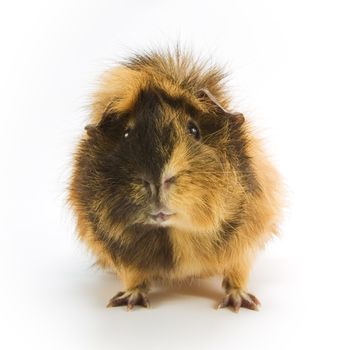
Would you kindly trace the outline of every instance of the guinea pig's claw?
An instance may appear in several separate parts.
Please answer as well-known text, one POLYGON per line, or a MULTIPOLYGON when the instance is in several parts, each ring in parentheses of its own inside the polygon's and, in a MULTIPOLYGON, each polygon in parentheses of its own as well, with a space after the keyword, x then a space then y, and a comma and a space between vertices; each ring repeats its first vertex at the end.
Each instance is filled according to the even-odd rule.
POLYGON ((231 306, 232 307, 234 312, 238 313, 241 307, 256 311, 258 311, 261 305, 258 299, 253 295, 242 290, 238 289, 234 289, 234 290, 226 295, 221 303, 218 305, 218 309, 227 307, 231 306))
POLYGON ((108 309, 110 307, 127 306, 127 310, 129 311, 133 309, 135 305, 139 305, 148 308, 150 304, 148 299, 146 293, 142 292, 138 290, 127 290, 129 291, 124 291, 117 294, 111 299, 107 305, 108 309))

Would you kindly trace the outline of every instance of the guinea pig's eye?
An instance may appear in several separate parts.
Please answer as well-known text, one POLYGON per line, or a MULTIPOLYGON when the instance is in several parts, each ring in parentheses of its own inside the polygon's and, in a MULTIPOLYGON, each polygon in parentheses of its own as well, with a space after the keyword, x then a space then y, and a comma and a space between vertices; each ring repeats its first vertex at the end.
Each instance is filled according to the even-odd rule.
POLYGON ((201 139, 200 138, 200 134, 199 129, 195 124, 195 123, 191 121, 189 122, 187 127, 190 134, 197 140, 201 139))
POLYGON ((125 139, 129 137, 130 133, 130 129, 128 127, 124 132, 123 136, 125 139))

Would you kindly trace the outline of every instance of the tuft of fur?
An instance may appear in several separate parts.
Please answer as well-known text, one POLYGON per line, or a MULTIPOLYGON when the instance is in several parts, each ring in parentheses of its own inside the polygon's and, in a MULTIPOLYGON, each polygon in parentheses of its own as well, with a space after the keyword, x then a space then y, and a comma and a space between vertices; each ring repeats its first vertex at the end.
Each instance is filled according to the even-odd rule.
POLYGON ((154 52, 136 55, 105 73, 94 96, 91 108, 91 124, 87 126, 75 153, 73 170, 69 191, 69 201, 76 215, 79 236, 95 254, 101 266, 111 268, 122 280, 127 291, 111 300, 110 306, 132 305, 141 300, 145 306, 145 295, 153 281, 161 279, 170 282, 221 274, 227 295, 224 306, 257 308, 254 297, 244 292, 254 255, 276 231, 280 213, 280 184, 278 174, 264 153, 258 139, 254 136, 248 123, 241 114, 229 111, 230 101, 223 82, 226 75, 220 68, 203 64, 188 54, 176 51, 154 52), (171 214, 167 221, 155 221, 151 214, 165 208, 171 214))

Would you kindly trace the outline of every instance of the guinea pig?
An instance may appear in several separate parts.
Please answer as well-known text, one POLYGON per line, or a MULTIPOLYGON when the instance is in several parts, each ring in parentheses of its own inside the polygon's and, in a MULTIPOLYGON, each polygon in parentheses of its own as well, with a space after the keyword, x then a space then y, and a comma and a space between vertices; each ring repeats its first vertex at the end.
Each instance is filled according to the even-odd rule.
POLYGON ((217 275, 222 276, 225 294, 218 308, 229 307, 237 312, 242 307, 257 311, 261 302, 246 290, 250 270, 256 254, 277 231, 281 205, 279 175, 268 159, 245 117, 241 113, 230 110, 230 99, 224 84, 225 72, 216 66, 202 63, 189 54, 177 49, 136 54, 104 73, 92 101, 89 125, 87 125, 75 152, 69 190, 69 201, 77 219, 77 229, 79 236, 95 254, 99 265, 112 270, 122 281, 124 288, 109 301, 107 307, 124 306, 131 310, 135 305, 149 307, 148 292, 155 281, 178 282, 193 278, 204 278, 217 275))

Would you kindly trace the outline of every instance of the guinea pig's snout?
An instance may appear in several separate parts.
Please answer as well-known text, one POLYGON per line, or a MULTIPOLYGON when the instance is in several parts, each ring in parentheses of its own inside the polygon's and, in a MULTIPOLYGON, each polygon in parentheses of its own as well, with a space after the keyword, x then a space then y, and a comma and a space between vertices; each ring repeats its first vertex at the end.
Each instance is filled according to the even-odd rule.
POLYGON ((162 191, 167 191, 171 186, 171 185, 175 183, 176 179, 176 177, 171 175, 172 174, 165 174, 162 178, 160 186, 153 181, 149 178, 145 176, 141 176, 140 178, 144 187, 148 190, 149 190, 153 197, 154 196, 158 196, 159 194, 159 190, 161 187, 162 191))
POLYGON ((148 192, 150 196, 149 198, 150 202, 149 203, 150 207, 149 217, 152 223, 161 224, 165 224, 169 219, 175 215, 168 207, 167 202, 162 194, 168 191, 171 186, 173 185, 176 179, 175 176, 168 174, 164 174, 159 182, 152 181, 150 177, 142 176, 140 178, 144 187, 148 192))

